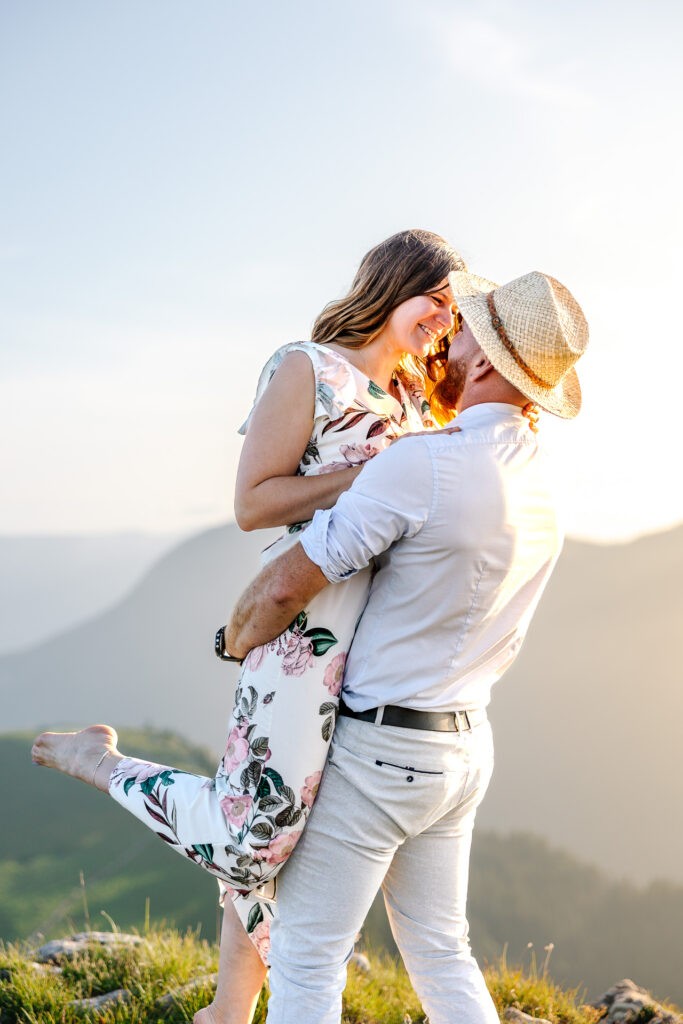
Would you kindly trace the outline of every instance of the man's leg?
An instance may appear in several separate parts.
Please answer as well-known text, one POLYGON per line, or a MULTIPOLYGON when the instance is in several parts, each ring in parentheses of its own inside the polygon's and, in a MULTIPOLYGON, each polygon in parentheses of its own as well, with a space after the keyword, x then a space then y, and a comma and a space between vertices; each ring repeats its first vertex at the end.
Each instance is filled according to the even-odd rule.
POLYGON ((407 840, 397 851, 383 883, 384 896, 393 933, 414 987, 432 1024, 498 1024, 499 1019, 482 974, 470 950, 466 909, 470 848, 476 808, 484 792, 474 787, 456 807, 420 834, 407 840))
POLYGON ((402 836, 394 821, 368 798, 358 783, 358 764, 346 764, 354 755, 339 747, 329 760, 309 821, 292 857, 279 876, 277 893, 279 914, 271 928, 269 1024, 338 1024, 341 1016, 341 997, 346 981, 346 970, 355 940, 402 836))

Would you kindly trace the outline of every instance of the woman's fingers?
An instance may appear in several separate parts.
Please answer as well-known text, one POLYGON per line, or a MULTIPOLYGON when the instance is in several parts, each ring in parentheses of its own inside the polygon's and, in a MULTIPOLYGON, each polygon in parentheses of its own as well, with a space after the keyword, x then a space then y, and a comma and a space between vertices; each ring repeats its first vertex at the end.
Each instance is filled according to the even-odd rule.
POLYGON ((540 412, 539 408, 535 403, 529 402, 523 406, 521 410, 523 415, 529 420, 529 427, 534 434, 538 433, 538 423, 540 412))
POLYGON ((456 426, 449 426, 438 430, 428 430, 413 432, 407 432, 394 439, 394 443, 399 440, 412 437, 423 437, 428 436, 432 437, 439 433, 450 434, 457 432, 461 432, 462 427, 456 426))

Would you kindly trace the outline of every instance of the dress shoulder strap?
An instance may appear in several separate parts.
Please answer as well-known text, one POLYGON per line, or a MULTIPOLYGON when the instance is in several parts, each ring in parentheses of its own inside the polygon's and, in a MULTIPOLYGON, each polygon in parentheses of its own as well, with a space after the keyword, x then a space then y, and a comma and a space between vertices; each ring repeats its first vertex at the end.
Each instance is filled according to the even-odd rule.
POLYGON ((277 349, 266 363, 260 375, 252 408, 246 420, 238 430, 238 434, 246 434, 253 411, 277 369, 291 351, 304 351, 312 362, 315 380, 315 418, 323 417, 331 420, 340 417, 352 403, 356 393, 356 382, 349 363, 340 355, 327 346, 310 341, 301 341, 286 344, 277 349))

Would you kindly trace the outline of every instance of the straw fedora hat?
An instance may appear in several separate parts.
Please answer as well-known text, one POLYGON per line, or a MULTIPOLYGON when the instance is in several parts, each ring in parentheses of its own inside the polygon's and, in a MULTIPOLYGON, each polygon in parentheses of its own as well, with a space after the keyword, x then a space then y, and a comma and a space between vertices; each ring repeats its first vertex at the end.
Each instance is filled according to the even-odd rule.
POLYGON ((574 418, 581 408, 581 391, 574 365, 586 349, 588 342, 588 326, 582 310, 567 288, 550 276, 534 271, 501 286, 466 272, 455 271, 448 274, 454 300, 482 350, 498 372, 524 395, 545 410, 565 419, 574 418))

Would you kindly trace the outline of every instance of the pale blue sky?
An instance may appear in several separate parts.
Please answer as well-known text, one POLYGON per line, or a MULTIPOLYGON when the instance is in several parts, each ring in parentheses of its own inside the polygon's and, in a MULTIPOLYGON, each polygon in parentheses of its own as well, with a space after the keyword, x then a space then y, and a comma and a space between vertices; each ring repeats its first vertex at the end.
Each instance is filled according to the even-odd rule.
POLYGON ((2 377, 0 474, 8 487, 0 507, 0 533, 194 530, 229 517, 239 443, 234 432, 247 412, 260 366, 280 343, 307 336, 319 308, 346 288, 364 251, 403 226, 426 226, 449 237, 476 271, 501 282, 536 268, 560 277, 584 306, 592 329, 592 348, 581 366, 585 412, 570 426, 543 421, 543 433, 556 449, 569 487, 569 529, 583 536, 620 537, 683 520, 683 486, 677 460, 678 403, 683 366, 677 325, 681 275, 681 17, 680 4, 387 2, 353 0, 342 5, 148 0, 33 2, 0 2, 0 188, 3 199, 0 262, 2 377))

